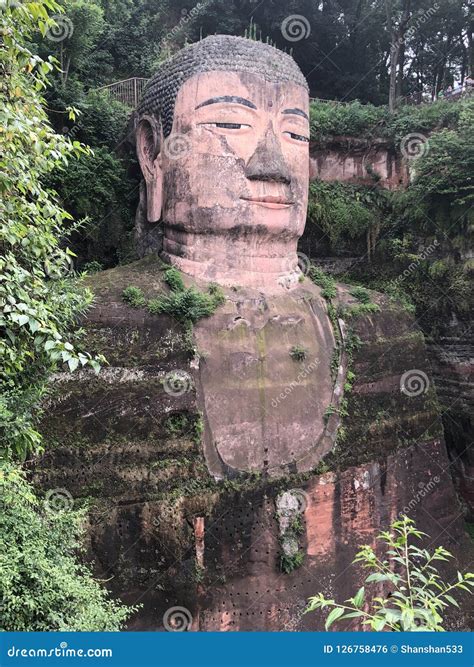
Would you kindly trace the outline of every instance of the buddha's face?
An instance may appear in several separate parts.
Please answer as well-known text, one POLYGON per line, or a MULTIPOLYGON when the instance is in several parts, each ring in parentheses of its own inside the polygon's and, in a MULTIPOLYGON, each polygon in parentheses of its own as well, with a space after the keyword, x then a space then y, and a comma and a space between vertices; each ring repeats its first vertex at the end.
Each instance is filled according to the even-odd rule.
MULTIPOLYGON (((309 171, 309 142, 308 93, 303 87, 293 83, 269 83, 257 75, 228 72, 209 72, 193 76, 184 83, 177 96, 171 135, 164 140, 161 136, 159 153, 153 161, 152 133, 144 128, 138 133, 139 155, 148 190, 148 218, 157 220, 161 214, 165 228, 165 253, 197 262, 209 262, 209 252, 215 249, 215 263, 242 271, 246 267, 255 272, 275 271, 277 258, 281 266, 296 256, 296 242, 303 232, 306 218, 309 171), (227 243, 222 245, 221 237, 227 238, 227 243)), ((209 270, 209 278, 217 277, 209 270)))

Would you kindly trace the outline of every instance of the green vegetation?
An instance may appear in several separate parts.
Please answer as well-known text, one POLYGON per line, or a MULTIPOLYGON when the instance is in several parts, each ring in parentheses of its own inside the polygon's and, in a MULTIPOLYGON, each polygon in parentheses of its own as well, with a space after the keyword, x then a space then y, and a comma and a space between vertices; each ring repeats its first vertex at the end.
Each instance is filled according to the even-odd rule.
POLYGON ((172 291, 177 291, 181 292, 185 290, 185 286, 183 280, 179 271, 175 267, 171 267, 164 272, 163 276, 164 280, 168 285, 172 291))
POLYGON ((0 380, 0 631, 80 630, 119 630, 134 610, 109 599, 105 590, 95 581, 89 568, 81 564, 77 552, 83 533, 84 512, 52 510, 49 502, 37 499, 18 462, 41 449, 42 438, 37 429, 40 413, 40 401, 45 395, 50 374, 59 369, 73 371, 86 365, 98 370, 101 358, 94 358, 82 348, 80 331, 75 331, 78 319, 87 309, 92 299, 91 293, 81 288, 73 269, 73 252, 66 246, 67 232, 75 229, 70 215, 61 207, 57 193, 47 184, 52 171, 68 166, 73 158, 85 159, 91 154, 85 146, 55 133, 48 120, 42 96, 54 67, 54 60, 44 61, 30 50, 32 36, 38 29, 44 34, 53 24, 47 13, 61 10, 54 0, 40 0, 34 3, 8 3, 2 7, 2 81, 0 113, 1 193, 0 218, 0 295, 2 336, 0 342, 1 373, 0 380))
POLYGON ((129 305, 134 308, 141 308, 146 306, 147 302, 144 295, 142 290, 135 286, 129 286, 124 289, 122 296, 124 301, 129 305))
POLYGON ((26 480, 25 474, 14 465, 6 464, 0 467, 0 496, 2 500, 0 516, 0 601, 2 606, 0 618, 0 631, 115 631, 120 629, 136 608, 125 607, 109 598, 106 592, 93 577, 90 568, 81 564, 76 555, 84 535, 85 512, 68 508, 60 510, 54 508, 54 503, 36 498, 31 486, 26 480))
POLYGON ((167 419, 165 423, 165 428, 168 433, 172 435, 182 435, 185 431, 189 429, 190 425, 190 420, 186 414, 179 413, 179 414, 170 415, 167 419))
POLYGON ((337 296, 337 292, 336 283, 334 279, 330 276, 326 274, 320 269, 313 265, 311 265, 308 274, 310 278, 314 283, 322 288, 322 295, 325 299, 330 300, 337 296))
POLYGON ((182 322, 195 322, 204 317, 210 316, 225 300, 223 293, 216 294, 204 293, 193 287, 190 287, 178 292, 173 292, 168 295, 164 295, 156 298, 149 301, 147 307, 151 314, 167 314, 182 322))
MULTIPOLYGON (((418 157, 409 161, 412 180, 408 188, 389 192, 378 187, 316 181, 311 184, 308 218, 311 225, 307 229, 312 238, 316 238, 328 254, 353 254, 367 258, 362 262, 356 263, 347 275, 341 277, 344 281, 361 283, 370 288, 386 292, 390 299, 418 317, 425 332, 436 336, 454 314, 460 321, 467 318, 474 295, 472 277, 473 265, 470 255, 474 225, 474 188, 471 175, 474 168, 474 101, 472 97, 455 103, 444 102, 416 107, 403 107, 390 117, 390 134, 383 123, 376 126, 374 134, 390 136, 395 143, 411 132, 425 132, 426 142, 418 157)), ((361 122, 367 105, 350 104, 337 112, 350 119, 353 112, 361 122)), ((350 315, 355 316, 376 311, 357 290, 362 307, 352 309, 350 315)), ((316 276, 316 282, 321 283, 320 277, 316 276)))
POLYGON ((370 302, 372 303, 362 303, 347 307, 343 311, 343 316, 346 318, 360 317, 359 316, 371 313, 379 312, 380 308, 377 304, 370 302))
POLYGON ((300 567, 304 561, 304 554, 302 551, 298 551, 292 555, 288 555, 284 553, 281 553, 279 562, 281 571, 285 573, 285 574, 289 574, 300 567))
POLYGON ((380 557, 370 545, 364 545, 354 558, 353 563, 360 563, 362 567, 371 570, 364 583, 378 585, 374 593, 380 592, 380 584, 384 584, 384 593, 370 596, 364 585, 353 597, 340 604, 320 593, 310 599, 306 612, 327 608, 331 609, 325 623, 326 631, 336 621, 358 619, 371 631, 443 631, 443 614, 450 605, 459 606, 453 595, 457 591, 471 592, 474 585, 474 573, 458 573, 455 581, 451 583, 444 582, 438 572, 436 565, 437 560, 447 562, 453 555, 441 546, 430 552, 416 546, 412 541, 428 536, 415 528, 413 520, 404 516, 392 523, 390 530, 381 532, 377 537, 385 544, 385 555, 380 557))
POLYGON ((344 104, 329 104, 317 101, 312 101, 310 109, 310 121, 311 137, 313 141, 323 141, 331 136, 345 136, 369 139, 384 138, 397 144, 406 135, 412 133, 420 133, 425 134, 435 130, 456 125, 465 109, 470 105, 469 100, 463 100, 454 104, 448 101, 440 100, 432 104, 412 105, 401 106, 394 114, 389 113, 387 106, 375 106, 371 104, 363 104, 357 100, 344 104))
POLYGON ((167 314, 186 324, 191 325, 203 317, 207 317, 214 313, 217 308, 225 302, 225 296, 222 290, 215 284, 209 284, 207 292, 202 292, 194 287, 186 288, 179 272, 176 268, 172 267, 164 271, 164 280, 172 290, 167 294, 162 294, 147 301, 141 289, 134 286, 126 287, 122 294, 124 301, 134 308, 146 307, 150 314, 167 314))
POLYGON ((297 345, 290 347, 290 351, 289 353, 291 358, 295 361, 304 361, 305 358, 306 360, 307 353, 306 349, 303 346, 297 345))
MULTIPOLYGON (((304 552, 299 542, 301 536, 304 532, 304 527, 301 509, 287 508, 285 509, 279 509, 277 513, 277 519, 279 520, 281 531, 279 537, 280 544, 279 563, 280 570, 286 574, 289 574, 302 565, 304 561, 304 552)), ((291 495, 291 491, 286 493, 291 495)))
POLYGON ((2 310, 0 321, 3 333, 0 343, 2 366, 0 378, 0 454, 22 458, 40 447, 41 437, 36 428, 39 414, 39 401, 45 391, 49 374, 65 363, 71 372, 80 366, 99 367, 99 361, 81 348, 80 334, 72 332, 74 325, 91 303, 92 293, 79 287, 73 269, 73 254, 64 243, 70 217, 61 207, 56 193, 44 185, 49 173, 60 165, 66 166, 73 155, 86 156, 89 150, 80 144, 55 134, 50 125, 43 107, 41 92, 46 86, 54 64, 36 59, 26 46, 26 41, 34 31, 38 21, 47 18, 42 2, 36 10, 6 9, 2 14, 4 23, 3 84, 1 92, 0 119, 3 130, 0 134, 1 169, 0 190, 2 203, 0 209, 0 231, 2 239, 0 259, 0 303, 2 310))
POLYGON ((370 292, 364 287, 357 286, 349 290, 349 294, 358 300, 361 304, 367 304, 371 302, 370 292))
POLYGON ((326 424, 330 416, 338 412, 338 410, 333 404, 329 404, 325 411, 323 417, 326 424))
POLYGON ((315 226, 314 230, 310 227, 308 231, 313 234, 318 232, 327 242, 329 251, 339 253, 350 248, 353 252, 354 246, 362 251, 366 249, 370 257, 373 253, 376 242, 381 232, 390 201, 390 193, 382 189, 339 182, 325 182, 317 180, 310 182, 308 210, 308 223, 315 226))

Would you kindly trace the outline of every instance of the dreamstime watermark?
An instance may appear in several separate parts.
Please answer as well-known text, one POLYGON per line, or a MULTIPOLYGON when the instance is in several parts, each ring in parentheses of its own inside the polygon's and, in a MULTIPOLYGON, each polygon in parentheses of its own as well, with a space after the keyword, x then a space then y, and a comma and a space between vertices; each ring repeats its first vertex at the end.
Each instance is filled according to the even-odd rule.
POLYGON ((395 279, 391 281, 392 285, 396 286, 402 283, 407 278, 417 269, 421 262, 429 258, 437 248, 439 244, 438 240, 435 239, 431 244, 424 248, 422 250, 419 254, 416 259, 412 261, 406 269, 395 279))
POLYGON ((418 485, 418 490, 407 505, 399 513, 399 517, 408 516, 421 501, 428 495, 433 491, 436 486, 440 481, 440 476, 435 476, 426 484, 421 481, 418 485))
POLYGON ((284 492, 279 495, 277 501, 277 509, 278 515, 283 517, 287 516, 291 516, 295 514, 304 514, 309 504, 309 496, 302 488, 296 488, 284 492))
POLYGON ((188 392, 193 386, 191 375, 187 372, 178 368, 177 370, 171 371, 166 374, 163 381, 163 387, 166 393, 172 396, 180 396, 188 392))
POLYGON ((307 275, 310 269, 311 265, 311 261, 309 257, 305 254, 301 252, 297 252, 296 255, 291 255, 293 256, 287 258, 285 262, 285 272, 307 275))
POLYGON ((191 21, 198 17, 205 9, 209 5, 212 0, 208 0, 207 2, 198 2, 189 12, 185 7, 181 11, 181 18, 174 28, 167 33, 164 37, 161 42, 162 46, 166 44, 166 42, 173 38, 177 36, 186 25, 191 21))
POLYGON ((61 134, 65 137, 73 141, 76 137, 78 133, 82 130, 82 126, 80 123, 76 123, 70 127, 66 126, 63 126, 61 130, 61 134))
POLYGON ((415 22, 405 31, 404 35, 394 42, 391 43, 391 50, 392 52, 396 50, 409 39, 413 37, 420 27, 432 16, 436 13, 440 6, 436 1, 433 5, 426 10, 422 12, 419 16, 415 17, 415 22))
POLYGON ((58 249, 52 253, 52 254, 44 263, 44 272, 49 278, 57 280, 64 278, 74 271, 74 267, 72 257, 65 252, 58 249))
POLYGON ((171 160, 181 159, 189 154, 191 150, 191 143, 188 137, 179 133, 173 133, 165 139, 163 146, 163 152, 171 160))
POLYGON ((163 627, 169 632, 183 632, 188 631, 191 629, 193 618, 191 613, 187 608, 179 606, 168 608, 163 617, 163 627))
POLYGON ((54 21, 54 25, 50 25, 46 31, 45 36, 49 41, 56 42, 60 42, 72 37, 74 30, 74 25, 71 19, 64 15, 60 14, 56 14, 51 17, 54 21))
POLYGON ((319 359, 315 359, 315 360, 306 365, 299 373, 295 381, 292 382, 284 388, 284 389, 277 397, 272 399, 271 404, 274 408, 278 407, 281 402, 285 400, 304 379, 313 371, 317 368, 320 362, 319 359))
POLYGON ((403 374, 400 379, 400 391, 408 397, 415 397, 427 392, 430 384, 428 376, 424 371, 417 369, 411 369, 403 374))
POLYGON ((74 504, 74 500, 70 492, 64 488, 55 488, 47 491, 45 495, 45 507, 49 512, 54 513, 66 512, 72 509, 74 504))
POLYGON ((111 658, 113 654, 112 649, 108 648, 91 648, 87 649, 79 648, 69 648, 67 642, 61 642, 59 646, 54 648, 17 648, 13 645, 8 648, 7 655, 12 658, 25 657, 41 658, 45 657, 72 658, 78 657, 83 658, 111 658))
POLYGON ((424 134, 418 133, 410 133, 403 137, 400 143, 400 151, 405 158, 409 160, 414 160, 427 154, 429 150, 429 140, 424 134))
POLYGON ((290 42, 296 42, 309 37, 311 32, 311 27, 309 21, 305 16, 297 14, 288 16, 284 19, 281 25, 281 33, 286 40, 290 42))

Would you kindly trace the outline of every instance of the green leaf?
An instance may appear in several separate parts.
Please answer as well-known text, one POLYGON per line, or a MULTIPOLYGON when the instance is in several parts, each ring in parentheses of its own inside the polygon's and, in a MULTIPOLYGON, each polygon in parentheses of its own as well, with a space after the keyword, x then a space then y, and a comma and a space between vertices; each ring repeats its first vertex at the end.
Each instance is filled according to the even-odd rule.
POLYGON ((69 368, 70 372, 73 372, 78 367, 79 363, 79 359, 76 357, 72 357, 67 361, 69 368))
POLYGON ((444 595, 444 596, 447 601, 458 608, 459 608, 459 604, 457 602, 451 595, 447 594, 444 595))
POLYGON ((344 614, 344 609, 340 607, 335 607, 330 613, 327 618, 325 624, 325 629, 328 630, 331 625, 339 618, 344 614))
POLYGON ((386 623, 386 619, 384 618, 377 618, 373 621, 372 626, 374 631, 380 631, 385 627, 386 623))
POLYGON ((364 587, 361 587, 353 599, 353 603, 355 607, 359 608, 363 605, 364 601, 365 591, 364 587))

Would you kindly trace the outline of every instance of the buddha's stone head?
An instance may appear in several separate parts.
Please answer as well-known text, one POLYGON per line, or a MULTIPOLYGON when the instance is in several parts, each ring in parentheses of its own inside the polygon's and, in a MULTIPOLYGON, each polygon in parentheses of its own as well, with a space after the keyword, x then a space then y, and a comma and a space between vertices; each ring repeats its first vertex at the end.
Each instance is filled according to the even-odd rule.
POLYGON ((226 285, 238 285, 279 289, 290 286, 299 279, 296 246, 305 226, 309 172, 309 101, 307 84, 299 68, 290 56, 269 45, 237 37, 216 35, 186 47, 161 66, 148 85, 138 109, 137 151, 147 190, 147 217, 149 222, 164 221, 163 257, 187 274, 226 285))

